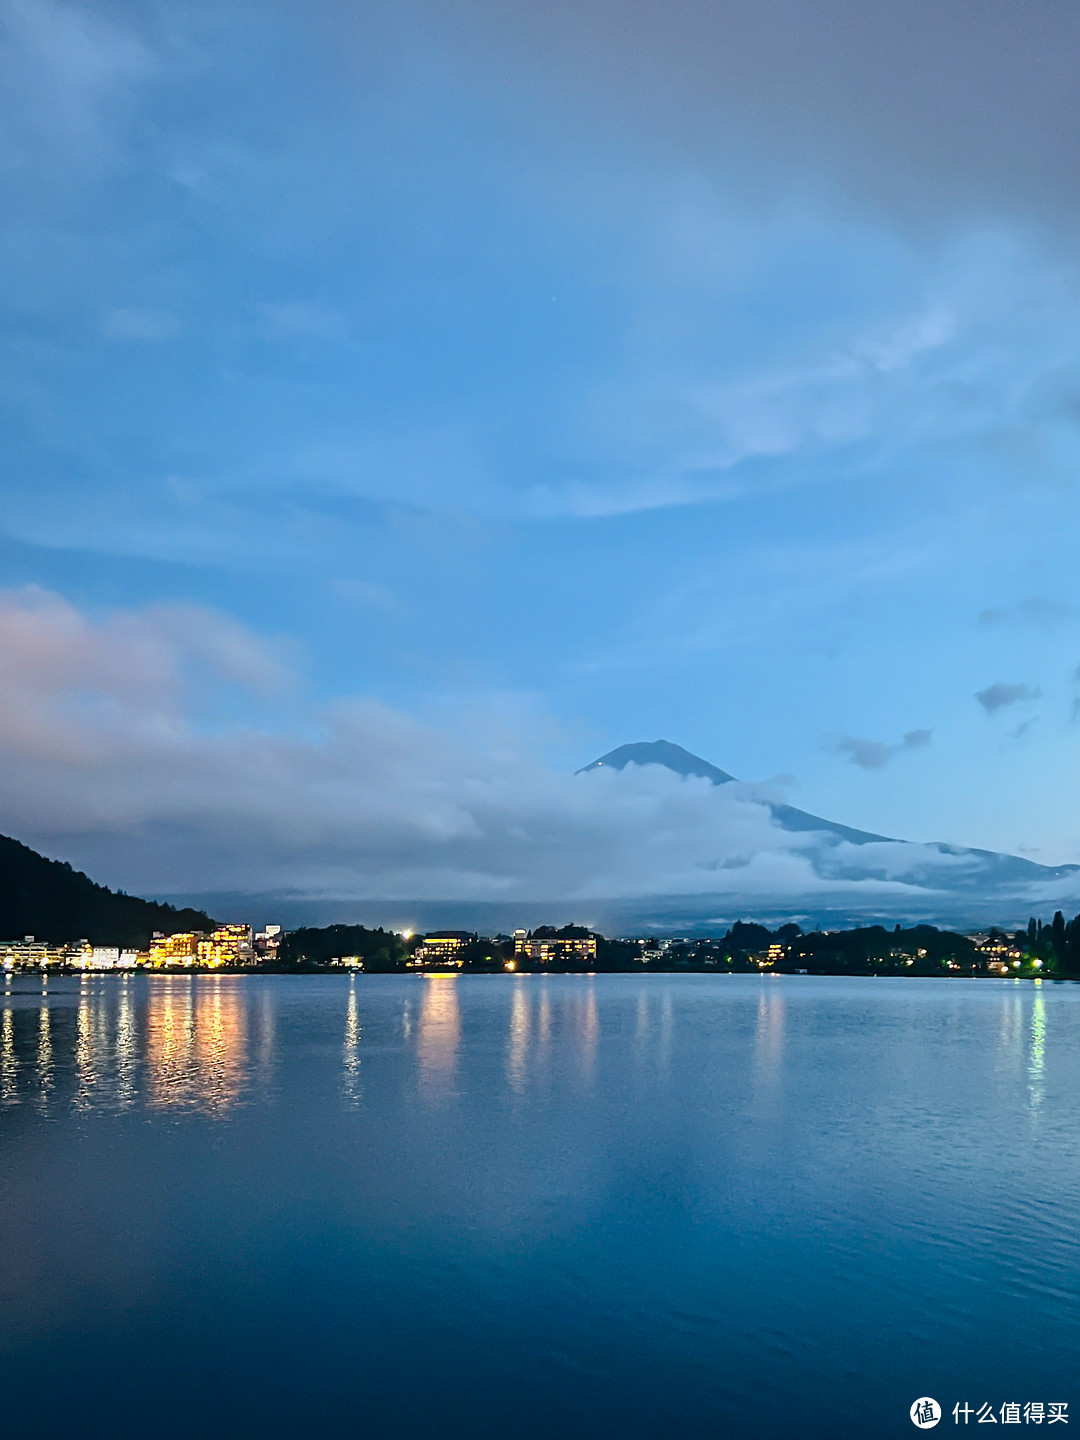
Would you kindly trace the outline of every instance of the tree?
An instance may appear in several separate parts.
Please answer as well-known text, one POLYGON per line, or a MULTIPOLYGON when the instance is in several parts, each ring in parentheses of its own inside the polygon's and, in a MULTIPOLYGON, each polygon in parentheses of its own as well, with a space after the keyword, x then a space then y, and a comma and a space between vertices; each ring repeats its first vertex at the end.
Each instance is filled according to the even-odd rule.
POLYGON ((1064 965, 1066 954, 1066 941, 1065 936, 1066 926, 1063 914, 1059 909, 1055 914, 1050 928, 1051 932, 1050 938, 1053 951, 1053 957, 1060 967, 1064 965))

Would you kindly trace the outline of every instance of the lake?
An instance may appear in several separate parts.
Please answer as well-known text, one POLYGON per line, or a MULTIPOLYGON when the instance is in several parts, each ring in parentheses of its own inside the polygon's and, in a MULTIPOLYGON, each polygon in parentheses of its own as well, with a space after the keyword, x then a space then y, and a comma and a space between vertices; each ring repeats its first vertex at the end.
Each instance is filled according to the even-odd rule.
POLYGON ((2 1431, 6 1436, 215 1437, 745 1437, 914 1435, 909 1405, 930 1395, 946 1410, 938 1433, 957 1433, 953 1404, 988 1405, 1065 1403, 1080 1424, 1080 986, 1036 982, 747 976, 201 976, 10 978, 0 1000, 0 1345, 5 1366, 2 1431))

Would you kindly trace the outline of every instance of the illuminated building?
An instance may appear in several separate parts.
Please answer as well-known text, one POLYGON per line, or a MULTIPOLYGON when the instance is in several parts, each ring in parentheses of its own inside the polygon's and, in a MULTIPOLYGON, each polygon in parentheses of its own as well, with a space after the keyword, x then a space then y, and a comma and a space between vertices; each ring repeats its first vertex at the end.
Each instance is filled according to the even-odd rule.
POLYGON ((781 944, 773 942, 769 945, 764 956, 759 959, 758 963, 764 967, 772 967, 784 957, 784 948, 781 944))
POLYGON ((120 947, 91 946, 87 944, 78 948, 80 952, 77 959, 72 962, 79 968, 86 970, 103 970, 120 968, 120 947))
POLYGON ((567 926, 560 930, 542 926, 528 935, 524 930, 516 930, 513 935, 516 960, 526 960, 543 965, 595 965, 597 950, 597 938, 581 927, 567 926))
POLYGON ((206 937, 200 938, 197 947, 198 964, 214 968, 224 965, 250 964, 253 958, 252 934, 250 926, 233 924, 220 927, 206 937))
POLYGON ((151 941, 149 960, 150 965, 155 967, 174 966, 191 966, 198 962, 199 944, 207 938, 204 932, 183 932, 171 935, 164 935, 156 931, 151 941))
POLYGON ((9 971, 22 968, 57 968, 89 970, 133 969, 138 965, 146 963, 149 958, 148 953, 105 946, 92 946, 87 939, 56 944, 39 941, 29 935, 22 941, 0 941, 0 968, 9 971))
POLYGON ((52 944, 35 940, 35 936, 27 936, 21 941, 0 941, 0 966, 7 970, 28 967, 45 969, 55 967, 82 967, 93 951, 86 940, 61 944, 52 944))
POLYGON ((447 930, 424 936, 421 943, 414 952, 411 963, 415 965, 440 964, 459 969, 463 963, 463 953, 467 944, 476 939, 476 935, 471 932, 447 930))
POLYGON ((278 924, 267 924, 264 930, 258 932, 254 935, 253 946, 255 958, 261 960, 271 961, 277 958, 279 948, 283 937, 282 926, 278 924))

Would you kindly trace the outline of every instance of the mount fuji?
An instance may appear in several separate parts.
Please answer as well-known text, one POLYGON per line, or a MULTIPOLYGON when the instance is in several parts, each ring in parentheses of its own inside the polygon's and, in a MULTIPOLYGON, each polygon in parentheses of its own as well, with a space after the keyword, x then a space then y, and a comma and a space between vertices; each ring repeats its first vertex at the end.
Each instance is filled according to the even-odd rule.
MULTIPOLYGON (((831 896, 787 897, 790 906, 806 903, 816 919, 862 919, 893 914, 959 923, 988 923, 1014 915, 1022 919, 1024 908, 1080 902, 1080 865, 1047 866, 1009 854, 936 842, 913 842, 857 829, 778 802, 752 787, 741 786, 733 775, 667 740, 623 744, 575 773, 580 774, 657 766, 686 779, 705 779, 715 786, 747 791, 752 802, 766 807, 777 830, 811 841, 805 852, 819 878, 829 884, 831 896), (904 894, 869 894, 873 885, 883 883, 904 894)), ((747 900, 746 912, 782 914, 780 895, 747 900)))
POLYGON ((508 769, 498 783, 468 774, 466 783, 448 791, 445 781, 422 789, 417 814, 373 852, 377 861, 389 854, 388 869, 350 877, 344 862, 320 894, 302 889, 170 896, 174 903, 195 904, 222 918, 243 920, 257 914, 285 924, 365 923, 417 930, 447 925, 492 934, 543 924, 582 923, 609 935, 720 934, 737 918, 829 929, 868 923, 924 922, 965 929, 1026 924, 1028 917, 1080 911, 1080 865, 1050 866, 990 850, 904 840, 839 823, 786 804, 771 787, 747 783, 676 744, 661 740, 621 745, 576 772, 508 769), (452 810, 426 810, 431 794, 454 799, 452 810))

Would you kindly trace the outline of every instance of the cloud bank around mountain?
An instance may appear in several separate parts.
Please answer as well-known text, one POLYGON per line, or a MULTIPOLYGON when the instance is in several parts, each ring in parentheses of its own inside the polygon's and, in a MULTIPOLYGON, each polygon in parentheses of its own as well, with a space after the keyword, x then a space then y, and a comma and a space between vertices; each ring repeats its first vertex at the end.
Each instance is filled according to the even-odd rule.
POLYGON ((542 762, 543 720, 487 701, 458 713, 420 719, 361 696, 305 709, 302 679, 279 649, 219 612, 180 605, 89 616, 58 595, 32 587, 0 596, 0 829, 131 891, 159 894, 236 890, 354 899, 578 899, 711 893, 737 904, 768 898, 862 894, 902 914, 978 868, 969 854, 894 843, 854 846, 817 832, 790 833, 777 826, 769 806, 779 793, 739 782, 718 786, 653 766, 575 775, 542 762))

